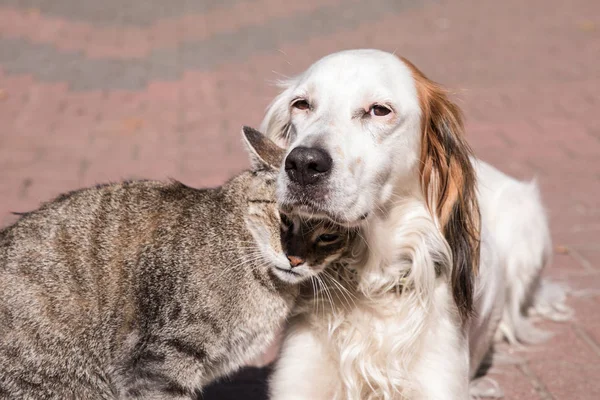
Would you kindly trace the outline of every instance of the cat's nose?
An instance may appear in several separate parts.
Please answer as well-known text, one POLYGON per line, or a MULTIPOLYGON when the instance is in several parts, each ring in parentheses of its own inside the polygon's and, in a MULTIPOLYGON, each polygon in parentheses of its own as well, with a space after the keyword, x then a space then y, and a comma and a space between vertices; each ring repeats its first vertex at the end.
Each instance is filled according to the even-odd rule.
POLYGON ((296 267, 304 263, 304 261, 302 258, 294 256, 287 256, 288 259, 292 268, 296 267))
POLYGON ((285 169, 288 176, 291 180, 303 186, 317 183, 328 175, 331 170, 333 162, 329 153, 322 149, 318 148, 312 148, 299 146, 293 149, 286 158, 285 163, 285 169))

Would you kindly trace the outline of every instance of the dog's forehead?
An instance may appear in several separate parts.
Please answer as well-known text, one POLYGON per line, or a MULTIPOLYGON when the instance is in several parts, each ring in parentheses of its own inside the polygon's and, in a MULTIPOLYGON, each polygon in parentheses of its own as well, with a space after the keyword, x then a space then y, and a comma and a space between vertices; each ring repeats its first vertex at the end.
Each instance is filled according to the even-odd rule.
POLYGON ((306 70, 300 81, 300 86, 314 95, 329 97, 339 100, 352 100, 360 97, 369 96, 387 97, 403 101, 416 98, 416 91, 415 82, 410 68, 400 59, 391 53, 375 50, 352 50, 331 54, 317 61, 306 70))

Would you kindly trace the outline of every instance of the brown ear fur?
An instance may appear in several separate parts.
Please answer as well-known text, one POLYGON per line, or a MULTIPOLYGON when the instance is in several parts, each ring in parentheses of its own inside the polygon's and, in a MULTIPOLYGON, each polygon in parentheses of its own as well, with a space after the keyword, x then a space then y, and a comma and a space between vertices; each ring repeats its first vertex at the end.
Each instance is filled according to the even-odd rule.
POLYGON ((478 202, 476 196, 476 175, 469 158, 471 150, 464 138, 463 118, 459 107, 449 100, 446 91, 441 86, 430 80, 409 61, 402 59, 412 71, 416 84, 422 112, 421 179, 421 184, 429 209, 437 218, 444 235, 452 251, 453 261, 451 277, 453 296, 464 322, 473 311, 474 280, 479 268, 479 248, 480 216, 478 202))

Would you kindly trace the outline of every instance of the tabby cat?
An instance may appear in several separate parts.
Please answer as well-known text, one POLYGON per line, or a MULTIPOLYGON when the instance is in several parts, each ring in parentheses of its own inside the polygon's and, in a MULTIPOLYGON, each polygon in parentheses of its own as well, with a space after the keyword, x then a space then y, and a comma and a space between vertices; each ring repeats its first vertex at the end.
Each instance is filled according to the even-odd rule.
POLYGON ((289 315, 299 293, 299 283, 313 278, 329 264, 345 259, 355 234, 325 222, 281 220, 275 199, 275 180, 284 152, 259 132, 246 127, 242 132, 251 154, 252 168, 231 179, 221 188, 197 190, 176 182, 135 181, 100 186, 67 193, 33 211, 0 232, 0 399, 193 399, 206 384, 239 368, 264 350, 289 315))

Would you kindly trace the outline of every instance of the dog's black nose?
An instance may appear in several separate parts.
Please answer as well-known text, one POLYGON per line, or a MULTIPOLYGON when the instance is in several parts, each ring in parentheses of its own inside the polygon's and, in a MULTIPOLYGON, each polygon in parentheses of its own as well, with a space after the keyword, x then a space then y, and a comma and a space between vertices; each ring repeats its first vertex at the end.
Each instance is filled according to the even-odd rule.
POLYGON ((297 147, 290 152, 285 161, 285 169, 287 174, 291 180, 301 185, 307 185, 316 183, 328 175, 332 167, 332 160, 330 155, 325 151, 319 148, 297 147))

